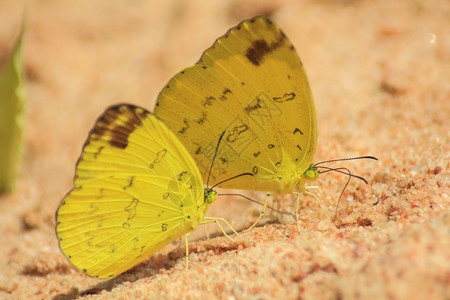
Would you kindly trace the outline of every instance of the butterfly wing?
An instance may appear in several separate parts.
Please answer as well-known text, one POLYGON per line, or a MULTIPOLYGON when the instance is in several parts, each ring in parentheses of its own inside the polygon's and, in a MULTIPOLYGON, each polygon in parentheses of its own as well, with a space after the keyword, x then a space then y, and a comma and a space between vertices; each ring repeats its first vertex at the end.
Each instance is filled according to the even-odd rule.
POLYGON ((110 108, 98 119, 85 144, 76 168, 75 187, 63 198, 56 215, 56 230, 61 250, 74 266, 91 276, 103 278, 116 276, 144 260, 172 241, 194 229, 203 218, 207 205, 204 205, 201 176, 192 158, 184 147, 167 127, 144 109, 129 105, 118 105, 110 108))
POLYGON ((239 24, 217 40, 212 47, 206 50, 197 64, 184 70, 173 77, 159 95, 154 112, 179 138, 193 156, 205 180, 208 173, 208 168, 215 149, 215 143, 222 132, 226 131, 213 171, 213 182, 217 182, 244 172, 253 172, 255 176, 243 176, 223 185, 234 188, 281 191, 291 191, 300 180, 303 173, 310 165, 315 152, 317 135, 316 115, 312 95, 303 66, 293 46, 281 30, 266 17, 256 17, 239 24))

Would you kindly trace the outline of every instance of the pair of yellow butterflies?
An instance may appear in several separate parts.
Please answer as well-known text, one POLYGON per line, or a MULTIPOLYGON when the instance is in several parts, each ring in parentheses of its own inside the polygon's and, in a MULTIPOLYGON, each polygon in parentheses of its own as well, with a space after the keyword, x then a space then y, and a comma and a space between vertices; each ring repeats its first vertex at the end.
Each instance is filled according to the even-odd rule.
POLYGON ((143 261, 171 242, 195 229, 204 219, 209 204, 215 200, 216 192, 204 187, 213 156, 217 154, 211 178, 213 182, 220 182, 244 172, 251 172, 254 176, 242 176, 220 186, 241 189, 262 190, 284 193, 303 190, 305 180, 317 178, 318 172, 311 164, 316 148, 317 130, 314 102, 302 63, 292 44, 280 29, 266 17, 254 17, 232 28, 205 51, 197 63, 174 76, 160 93, 153 114, 140 107, 124 104, 110 107, 99 117, 90 133, 77 163, 74 187, 63 199, 56 214, 56 230, 61 250, 73 265, 88 275, 103 278, 114 277, 143 261), (224 131, 223 139, 216 154, 217 140, 224 131))

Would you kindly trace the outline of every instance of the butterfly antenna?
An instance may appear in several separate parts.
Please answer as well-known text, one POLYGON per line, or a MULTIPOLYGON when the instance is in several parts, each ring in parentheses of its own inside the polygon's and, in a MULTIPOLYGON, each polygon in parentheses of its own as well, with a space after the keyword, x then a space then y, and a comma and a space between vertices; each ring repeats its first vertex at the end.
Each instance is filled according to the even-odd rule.
POLYGON ((375 157, 373 156, 358 156, 360 157, 344 158, 336 159, 324 161, 316 163, 314 166, 317 166, 321 164, 328 163, 344 161, 353 160, 364 159, 368 159, 379 160, 375 157))
MULTIPOLYGON (((218 194, 218 196, 239 196, 245 198, 245 199, 257 204, 264 206, 264 204, 263 204, 258 201, 241 194, 230 193, 226 193, 224 194, 218 194)), ((282 214, 282 212, 267 205, 266 206, 266 207, 275 211, 281 214, 282 214)))
POLYGON ((337 168, 331 168, 323 166, 319 166, 318 168, 323 169, 325 169, 325 171, 319 171, 320 174, 326 173, 331 171, 335 171, 342 174, 347 175, 350 177, 354 177, 361 180, 367 184, 368 184, 367 180, 364 177, 353 174, 349 171, 349 169, 343 167, 337 168), (347 172, 342 171, 342 170, 346 170, 347 172))
MULTIPOLYGON (((214 155, 212 159, 209 171, 207 182, 207 187, 209 187, 209 181, 211 176, 212 170, 218 151, 221 141, 225 133, 225 131, 223 131, 220 136, 214 152, 214 155)), ((212 186, 211 189, 213 189, 217 186, 223 183, 234 179, 242 176, 246 176, 248 175, 252 176, 255 174, 251 173, 250 173, 246 172, 248 173, 243 173, 224 180, 212 186)))
POLYGON ((350 170, 347 168, 343 167, 335 168, 331 168, 323 166, 319 166, 318 168, 323 169, 325 169, 325 171, 319 171, 320 174, 325 173, 332 171, 334 171, 348 176, 348 179, 343 189, 342 190, 337 202, 335 212, 334 221, 336 221, 339 204, 345 190, 349 184, 352 177, 359 179, 368 184, 367 180, 361 176, 356 175, 352 174, 350 170))
POLYGON ((244 173, 237 175, 224 180, 218 183, 217 183, 210 188, 213 189, 217 186, 221 184, 234 179, 242 176, 254 176, 254 174, 252 173, 244 173))
MULTIPOLYGON (((351 174, 350 170, 346 168, 341 168, 344 169, 348 172, 347 174, 348 176, 349 174, 348 179, 343 189, 342 190, 337 202, 335 210, 335 214, 333 222, 335 222, 337 218, 338 209, 340 202, 341 199, 345 190, 349 184, 351 179, 353 176, 353 174, 351 174)), ((339 172, 344 174, 346 172, 339 171, 339 172)), ((367 180, 366 182, 364 178, 363 180, 367 183, 367 180)), ((359 176, 355 176, 353 177, 357 177, 359 176)))
POLYGON ((214 164, 215 160, 216 157, 218 152, 219 146, 223 137, 225 133, 225 131, 223 131, 220 136, 214 152, 214 156, 213 156, 209 170, 207 182, 206 186, 209 187, 209 181, 211 176, 212 168, 214 164))

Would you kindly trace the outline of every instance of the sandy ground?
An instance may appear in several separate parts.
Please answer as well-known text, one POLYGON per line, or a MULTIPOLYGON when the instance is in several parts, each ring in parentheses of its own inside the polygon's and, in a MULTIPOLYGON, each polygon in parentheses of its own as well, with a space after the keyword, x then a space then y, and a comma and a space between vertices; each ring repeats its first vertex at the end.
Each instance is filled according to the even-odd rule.
MULTIPOLYGON (((450 299, 449 117, 450 113, 450 2, 443 0, 421 1, 250 1, 64 1, 28 1, 25 12, 27 21, 24 45, 24 64, 27 83, 27 120, 24 155, 16 193, 0 196, 0 299, 140 299, 208 299, 300 299, 450 299), (183 248, 176 242, 131 270, 110 281, 103 281, 88 277, 74 269, 60 252, 54 231, 54 213, 61 199, 71 187, 75 163, 87 134, 95 119, 108 105, 119 102, 130 102, 151 109, 159 91, 176 72, 194 63, 214 40, 241 20, 261 13, 270 14, 293 42, 306 68, 315 98, 319 129, 318 147, 315 161, 368 154, 377 156, 379 161, 346 162, 342 164, 368 180, 369 184, 353 180, 345 191, 336 224, 330 223, 312 197, 302 196, 300 233, 292 219, 269 214, 261 226, 242 233, 234 242, 221 235, 207 240, 201 228, 191 239, 188 271, 184 269, 183 248)), ((260 208, 241 200, 220 198, 211 207, 209 214, 226 218, 236 228, 246 228, 257 216, 260 208)), ((5 55, 19 29, 21 10, 16 1, 1 1, 0 13, 0 56, 5 55)), ((346 180, 344 176, 329 174, 320 177, 317 183, 327 197, 331 214, 346 180)), ((278 208, 292 212, 295 196, 289 195, 276 198, 278 208)), ((261 193, 247 193, 261 200, 261 193)), ((211 226, 210 233, 221 232, 211 226)))

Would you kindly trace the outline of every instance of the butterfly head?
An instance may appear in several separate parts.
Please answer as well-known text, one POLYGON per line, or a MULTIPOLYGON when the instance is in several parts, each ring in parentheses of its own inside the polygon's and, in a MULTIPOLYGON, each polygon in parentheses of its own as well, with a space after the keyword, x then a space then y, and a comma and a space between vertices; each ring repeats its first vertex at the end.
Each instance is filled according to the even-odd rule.
POLYGON ((318 178, 318 177, 320 173, 318 169, 318 167, 313 164, 311 164, 305 171, 302 176, 302 177, 308 181, 312 181, 318 178))
POLYGON ((205 203, 209 203, 208 204, 212 203, 216 200, 217 196, 217 192, 211 188, 205 188, 204 195, 204 199, 205 203))

